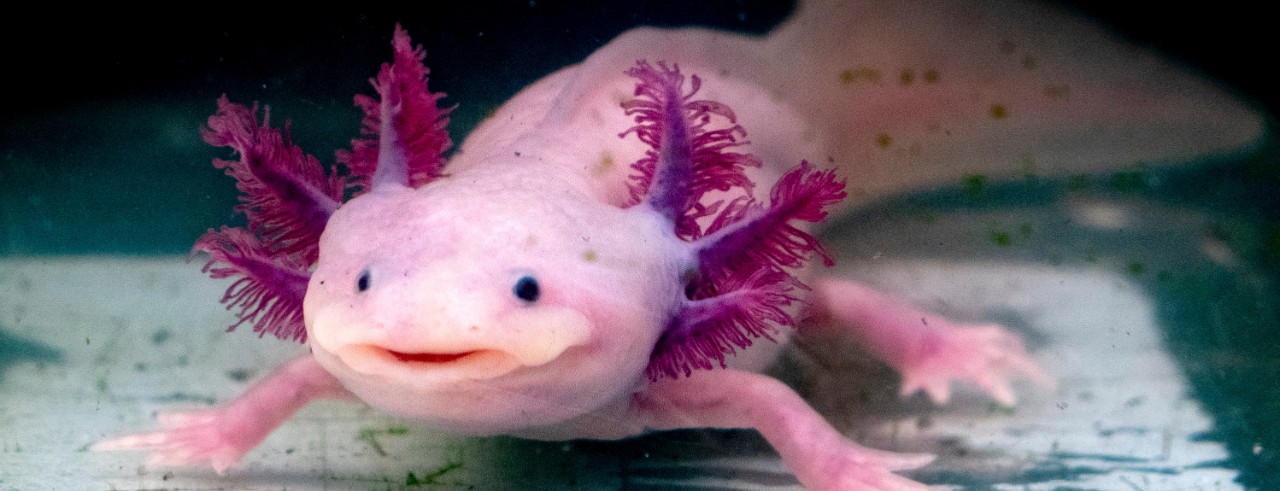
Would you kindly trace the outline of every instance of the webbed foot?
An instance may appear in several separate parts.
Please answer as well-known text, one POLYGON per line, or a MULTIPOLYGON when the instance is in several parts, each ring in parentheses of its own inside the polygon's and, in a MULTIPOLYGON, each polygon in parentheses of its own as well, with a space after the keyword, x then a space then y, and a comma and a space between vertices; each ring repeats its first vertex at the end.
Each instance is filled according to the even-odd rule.
POLYGON ((934 402, 945 403, 951 398, 951 381, 972 381, 1001 404, 1012 405, 1017 401, 1011 383, 1015 378, 1024 377, 1045 385, 1052 384, 1052 379, 1027 352, 1020 336, 996 324, 961 324, 920 310, 904 302, 854 282, 828 278, 818 282, 817 287, 821 307, 831 316, 839 321, 877 356, 899 371, 903 377, 901 393, 905 396, 922 389, 934 402))
POLYGON ((955 381, 968 381, 974 383, 999 403, 1008 406, 1016 404, 1016 397, 1011 385, 1013 378, 1024 377, 1042 384, 1052 383, 1050 378, 1027 353, 1019 336, 996 324, 964 325, 948 323, 923 333, 915 349, 904 355, 899 369, 903 377, 901 393, 905 396, 922 389, 934 402, 947 403, 950 397, 950 382, 955 381))
POLYGON ((148 467, 192 466, 208 463, 221 475, 300 408, 316 398, 354 398, 335 378, 327 372, 308 354, 287 363, 225 406, 204 410, 161 414, 157 417, 163 431, 121 437, 102 441, 89 448, 95 451, 139 450, 152 452, 148 467))
POLYGON ((260 435, 250 432, 238 431, 237 417, 233 406, 209 410, 172 413, 163 413, 157 417, 163 431, 119 437, 102 441, 89 448, 94 451, 112 451, 133 450, 150 452, 151 456, 147 463, 150 468, 188 466, 210 464, 217 473, 222 474, 260 442, 265 433, 260 435))

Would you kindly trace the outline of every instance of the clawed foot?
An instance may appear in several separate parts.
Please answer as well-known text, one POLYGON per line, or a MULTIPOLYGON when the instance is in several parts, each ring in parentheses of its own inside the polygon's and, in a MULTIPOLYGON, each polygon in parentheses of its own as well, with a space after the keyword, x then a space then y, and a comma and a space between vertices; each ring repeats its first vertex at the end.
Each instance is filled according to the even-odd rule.
POLYGON ((909 395, 921 389, 935 402, 944 403, 949 400, 951 380, 965 380, 973 382, 1003 405, 1012 406, 1017 401, 1010 381, 1016 377, 1025 377, 1043 385, 1051 384, 1051 379, 1026 352, 1020 337, 996 324, 979 325, 948 325, 927 331, 923 336, 917 349, 913 351, 899 368, 903 375, 902 395, 909 395))
POLYGON ((152 433, 132 435, 106 440, 93 445, 90 449, 96 451, 138 450, 152 452, 146 466, 153 468, 197 465, 209 463, 218 474, 224 474, 227 469, 238 461, 261 440, 235 430, 234 418, 230 418, 224 408, 200 411, 162 414, 157 419, 164 430, 152 433))

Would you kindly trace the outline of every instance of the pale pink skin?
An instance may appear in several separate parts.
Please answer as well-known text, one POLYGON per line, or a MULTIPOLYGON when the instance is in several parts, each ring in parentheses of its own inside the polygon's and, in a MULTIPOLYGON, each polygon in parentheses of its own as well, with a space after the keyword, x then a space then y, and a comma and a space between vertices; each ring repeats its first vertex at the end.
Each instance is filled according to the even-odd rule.
MULTIPOLYGON (((555 439, 619 439, 653 430, 684 428, 753 428, 770 442, 800 482, 810 489, 919 489, 925 486, 892 473, 929 463, 931 456, 898 454, 863 448, 840 434, 790 388, 756 371, 768 365, 779 345, 762 340, 730 362, 732 367, 652 382, 643 374, 652 348, 682 293, 681 273, 692 263, 688 243, 675 238, 670 224, 644 205, 623 209, 628 168, 646 149, 638 140, 617 138, 631 123, 619 108, 635 85, 622 71, 641 58, 670 61, 704 80, 700 98, 730 103, 753 143, 744 148, 766 162, 754 175, 759 190, 767 190, 782 171, 804 159, 834 163, 850 180, 850 206, 912 186, 948 182, 973 171, 995 176, 1021 172, 1026 142, 1059 134, 1091 155, 1086 164, 1049 143, 1036 155, 1040 172, 1090 169, 1238 147, 1257 136, 1257 118, 1203 83, 1136 53, 1139 63, 1113 50, 1086 62, 1070 47, 1039 53, 1046 70, 1073 88, 1071 100, 1035 99, 1047 83, 1019 71, 1004 78, 984 63, 1002 54, 972 39, 1023 39, 1045 15, 1065 33, 1055 40, 1084 46, 1102 35, 1058 14, 1020 6, 1008 14, 1008 31, 945 23, 954 13, 902 12, 871 2, 833 14, 820 4, 763 40, 697 30, 638 30, 625 34, 579 65, 556 72, 521 92, 470 135, 441 178, 418 189, 386 184, 345 204, 332 216, 320 241, 320 258, 307 292, 303 311, 313 355, 292 361, 226 406, 198 413, 163 416, 161 432, 105 441, 97 449, 150 449, 155 465, 208 463, 222 473, 312 398, 352 398, 457 433, 555 439), (901 67, 936 67, 951 83, 930 88, 871 85, 857 92, 841 82, 839 66, 880 66, 894 40, 909 44, 898 63, 883 65, 891 80, 901 67), (930 53, 909 36, 864 46, 867 35, 835 38, 867 17, 916 25, 948 38, 930 53), (1031 137, 1006 135, 962 109, 993 104, 985 92, 1005 96, 1014 115, 1032 118, 1031 137), (512 296, 512 284, 526 274, 537 277, 543 296, 532 306, 512 296), (890 156, 875 141, 881 132, 916 148, 890 156), (1113 105, 1134 102, 1147 117, 1115 116, 1113 105), (1122 145, 1111 140, 1117 133, 1153 136, 1122 145), (1110 86, 1089 78, 1122 67, 1110 86), (958 151, 954 165, 940 165, 949 147, 958 151), (369 271, 368 291, 356 291, 357 278, 369 271), (1154 116, 1167 124, 1144 129, 1154 116), (1206 140, 1188 144, 1183 132, 1206 140), (787 65, 766 63, 787 54, 787 65), (796 79, 825 79, 797 86, 796 79)), ((1016 336, 996 325, 958 325, 847 280, 803 274, 817 312, 838 321, 876 355, 903 374, 903 395, 922 390, 936 402, 947 402, 953 381, 972 382, 1003 404, 1014 404, 1013 378, 1048 381, 1016 336)), ((394 135, 383 134, 384 149, 397 145, 394 135)))

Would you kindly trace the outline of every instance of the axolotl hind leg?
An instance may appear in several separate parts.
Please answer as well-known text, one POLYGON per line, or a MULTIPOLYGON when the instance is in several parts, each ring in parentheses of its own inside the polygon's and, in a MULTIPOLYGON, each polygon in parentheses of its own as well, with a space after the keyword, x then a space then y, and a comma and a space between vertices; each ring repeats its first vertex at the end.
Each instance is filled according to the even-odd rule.
POLYGON ((1025 377, 1043 385, 1051 384, 1052 380, 1027 353, 1020 336, 996 324, 960 324, 920 310, 902 301, 855 282, 832 278, 823 278, 815 283, 816 304, 826 316, 840 323, 875 355, 901 373, 903 396, 922 390, 935 402, 942 403, 949 401, 951 381, 968 381, 976 384, 1001 404, 1012 405, 1017 402, 1010 382, 1017 377, 1025 377))
POLYGON ((303 406, 316 398, 349 398, 353 397, 327 372, 309 354, 283 366, 230 403, 220 407, 198 411, 162 414, 158 418, 163 430, 158 432, 120 437, 100 442, 91 447, 95 451, 140 450, 151 452, 149 467, 187 466, 208 463, 220 474, 236 463, 270 433, 303 406))

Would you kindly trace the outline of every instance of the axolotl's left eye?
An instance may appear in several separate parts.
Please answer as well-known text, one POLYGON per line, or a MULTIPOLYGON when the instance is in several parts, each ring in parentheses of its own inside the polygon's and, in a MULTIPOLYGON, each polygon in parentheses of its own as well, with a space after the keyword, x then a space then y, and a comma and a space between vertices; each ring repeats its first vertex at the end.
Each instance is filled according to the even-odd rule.
POLYGON ((516 297, 528 303, 533 303, 540 297, 540 288, 536 279, 531 276, 526 275, 519 278, 514 285, 512 291, 516 297))

